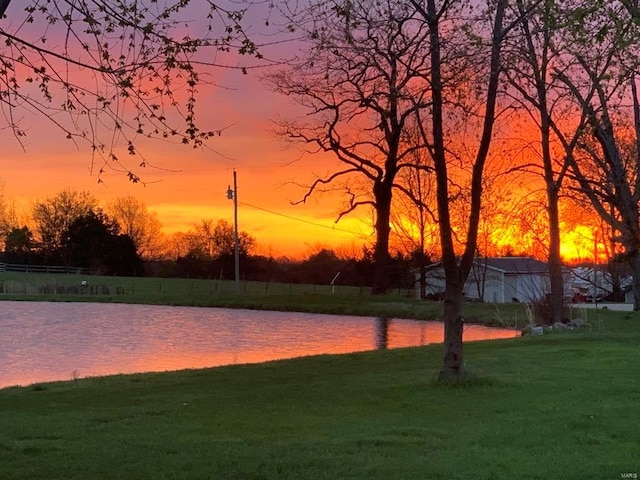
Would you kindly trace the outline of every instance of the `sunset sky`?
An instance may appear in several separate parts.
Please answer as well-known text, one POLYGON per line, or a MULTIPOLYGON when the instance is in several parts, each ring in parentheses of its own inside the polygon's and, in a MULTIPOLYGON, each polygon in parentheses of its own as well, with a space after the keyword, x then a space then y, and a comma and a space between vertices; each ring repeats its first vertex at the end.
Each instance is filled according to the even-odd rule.
POLYGON ((267 130, 265 110, 277 105, 274 99, 257 91, 250 106, 240 101, 235 109, 212 100, 235 124, 214 141, 213 147, 222 155, 180 146, 150 145, 145 149, 146 157, 158 169, 137 170, 145 185, 130 183, 123 173, 114 172, 103 175, 103 183, 98 184, 96 174, 90 172, 91 160, 86 152, 79 152, 59 137, 59 132, 51 128, 42 128, 38 121, 31 127, 25 154, 5 131, 1 140, 5 147, 0 155, 3 167, 0 176, 4 180, 7 197, 16 201, 19 210, 28 208, 34 200, 54 195, 65 188, 90 191, 102 202, 118 196, 132 195, 144 201, 150 210, 156 212, 166 232, 189 230, 198 221, 205 218, 233 220, 233 202, 227 199, 226 191, 233 178, 233 168, 238 173, 239 227, 253 235, 262 249, 273 249, 275 253, 304 252, 317 244, 337 245, 353 242, 362 243, 363 236, 369 237, 371 233, 367 226, 349 218, 335 224, 339 203, 334 199, 312 200, 305 205, 291 205, 291 201, 299 200, 304 190, 289 183, 292 179, 301 182, 308 181, 312 170, 318 168, 310 158, 295 166, 283 166, 291 159, 267 130))
MULTIPOLYGON (((116 197, 132 195, 143 201, 151 212, 156 212, 166 233, 189 230, 202 219, 233 221, 233 202, 227 199, 226 190, 233 180, 233 169, 238 173, 239 227, 257 239, 258 253, 299 257, 323 247, 342 248, 358 254, 363 244, 373 244, 372 211, 363 209, 335 223, 344 198, 338 195, 317 195, 302 205, 291 205, 305 194, 304 184, 308 184, 317 176, 331 171, 337 163, 331 157, 318 155, 304 157, 298 161, 299 151, 285 149, 281 140, 273 132, 273 119, 290 115, 296 108, 289 99, 268 91, 260 81, 261 70, 250 70, 247 76, 236 69, 216 69, 211 79, 217 86, 201 86, 198 104, 199 126, 204 130, 223 130, 222 135, 211 140, 207 148, 199 149, 157 141, 136 144, 153 168, 136 168, 141 159, 119 152, 125 164, 141 177, 142 183, 132 184, 123 172, 106 171, 99 184, 97 171, 91 171, 90 151, 86 144, 77 148, 65 138, 63 133, 41 117, 22 111, 21 125, 27 132, 23 148, 8 129, 0 127, 0 176, 6 196, 15 202, 19 213, 28 212, 34 201, 55 195, 65 188, 78 191, 89 191, 103 204, 116 197)), ((593 244, 587 231, 568 236, 563 246, 565 257, 575 256, 575 244, 579 240, 589 252, 593 244)), ((8 12, 21 10, 16 2, 8 12)), ((276 56, 279 52, 271 48, 269 54, 276 56)), ((230 58, 215 60, 232 63, 230 58)))
MULTIPOLYGON (((224 219, 233 222, 233 202, 227 199, 226 192, 236 169, 238 181, 239 228, 256 237, 259 252, 277 255, 302 255, 321 246, 358 246, 373 240, 368 213, 364 211, 364 223, 353 216, 335 224, 341 199, 323 197, 310 200, 304 206, 290 204, 301 198, 305 190, 298 184, 309 184, 315 173, 325 173, 331 160, 320 156, 305 158, 291 165, 300 153, 286 149, 273 132, 272 119, 277 115, 285 115, 292 105, 283 97, 268 92, 259 81, 260 72, 253 70, 247 76, 235 69, 219 69, 214 72, 217 86, 201 86, 198 103, 200 127, 204 130, 224 129, 221 136, 210 140, 209 149, 199 149, 156 141, 139 145, 147 161, 156 168, 134 169, 144 184, 131 184, 123 172, 108 172, 101 177, 104 183, 99 184, 96 171, 91 172, 90 150, 84 144, 77 148, 56 128, 42 118, 22 111, 21 125, 27 132, 24 151, 8 129, 0 129, 0 160, 2 167, 0 175, 7 198, 15 201, 19 212, 29 211, 32 201, 54 195, 65 188, 92 192, 102 203, 119 196, 132 195, 145 202, 150 211, 156 212, 166 232, 187 231, 202 219, 224 219)), ((127 167, 136 167, 140 160, 120 152, 127 167)))

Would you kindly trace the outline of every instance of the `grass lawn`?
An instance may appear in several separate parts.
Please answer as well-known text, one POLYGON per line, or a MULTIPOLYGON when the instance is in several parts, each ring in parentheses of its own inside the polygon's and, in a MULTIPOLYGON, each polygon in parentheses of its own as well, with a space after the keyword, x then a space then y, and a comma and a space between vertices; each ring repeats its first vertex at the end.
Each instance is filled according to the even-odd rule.
POLYGON ((464 359, 473 379, 464 386, 445 386, 434 382, 441 362, 441 345, 338 356, 321 356, 271 363, 171 373, 108 377, 0 390, 0 479, 211 479, 230 480, 291 479, 617 479, 640 473, 640 375, 640 315, 633 313, 599 311, 590 313, 591 330, 467 344, 464 359))
MULTIPOLYGON (((371 296, 369 288, 364 287, 292 284, 249 282, 241 282, 241 295, 236 295, 234 281, 154 278, 148 277, 108 277, 50 274, 0 272, 0 300, 70 301, 111 302, 257 309, 268 310, 370 316, 427 320, 436 320, 442 318, 442 305, 438 302, 428 302, 416 299, 413 291, 395 290, 384 296, 371 296), (110 293, 91 294, 90 287, 107 287, 110 293), (78 288, 82 280, 86 280, 90 286, 86 289, 78 288), (66 288, 73 287, 78 293, 62 293, 66 288)), ((527 320, 524 305, 514 304, 501 305, 499 311, 494 305, 476 303, 464 307, 467 322, 483 323, 506 327, 524 326, 527 320)))

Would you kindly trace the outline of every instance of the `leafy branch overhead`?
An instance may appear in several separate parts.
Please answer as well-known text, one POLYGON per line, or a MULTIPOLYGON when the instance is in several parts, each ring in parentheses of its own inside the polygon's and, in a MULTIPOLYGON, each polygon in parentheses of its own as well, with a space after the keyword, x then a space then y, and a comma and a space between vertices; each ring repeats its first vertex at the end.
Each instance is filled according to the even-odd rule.
POLYGON ((141 153, 139 146, 143 139, 152 138, 199 147, 208 139, 220 135, 224 127, 203 129, 197 115, 198 87, 208 83, 205 76, 209 68, 222 66, 215 61, 219 52, 231 52, 260 57, 257 47, 245 34, 241 25, 245 10, 225 10, 210 1, 198 5, 187 0, 172 2, 122 0, 112 1, 92 0, 70 1, 35 0, 19 3, 1 0, 0 15, 6 15, 0 21, 0 105, 7 126, 24 149, 27 130, 25 115, 44 116, 78 146, 83 142, 89 146, 94 167, 101 173, 108 168, 124 171, 134 183, 140 179, 120 157, 132 155, 142 157, 139 167, 150 164, 141 153))

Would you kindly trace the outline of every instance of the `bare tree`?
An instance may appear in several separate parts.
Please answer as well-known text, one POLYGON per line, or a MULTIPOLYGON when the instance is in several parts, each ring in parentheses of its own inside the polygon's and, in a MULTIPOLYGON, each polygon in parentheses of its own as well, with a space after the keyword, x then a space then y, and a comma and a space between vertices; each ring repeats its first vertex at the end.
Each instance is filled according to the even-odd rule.
POLYGON ((191 238, 191 234, 183 232, 175 232, 169 235, 165 243, 163 254, 163 258, 166 259, 176 260, 181 257, 188 255, 191 250, 191 248, 194 243, 191 238))
MULTIPOLYGON (((418 148, 411 153, 412 161, 416 168, 406 168, 398 172, 397 183, 402 186, 401 194, 395 196, 392 204, 391 221, 391 235, 398 250, 407 254, 410 258, 419 275, 420 299, 425 297, 427 283, 426 278, 426 267, 439 252, 438 247, 438 234, 437 219, 434 211, 435 201, 435 180, 430 162, 430 157, 425 148, 418 148)), ((413 145, 421 141, 419 130, 410 123, 404 134, 406 145, 413 145)))
POLYGON ((424 80, 429 67, 428 60, 429 38, 423 22, 410 3, 392 0, 377 2, 340 2, 318 0, 293 21, 306 35, 306 43, 301 55, 293 59, 286 70, 267 76, 267 84, 275 91, 291 97, 305 108, 305 118, 279 121, 279 133, 290 140, 304 146, 312 153, 327 152, 340 162, 340 166, 325 175, 319 175, 309 187, 301 201, 305 202, 310 196, 328 189, 342 189, 348 200, 338 219, 362 207, 372 207, 375 213, 376 240, 374 250, 375 273, 372 290, 374 294, 384 293, 388 286, 389 245, 391 205, 394 188, 403 188, 396 183, 397 174, 407 168, 415 168, 411 154, 419 145, 403 143, 403 133, 407 120, 430 104, 429 87, 424 80))
POLYGON ((570 4, 569 13, 573 21, 572 28, 566 30, 571 39, 571 48, 565 52, 566 62, 555 67, 554 73, 570 94, 575 106, 576 114, 580 120, 575 141, 564 143, 572 174, 580 189, 601 217, 617 235, 616 240, 623 245, 625 256, 632 268, 634 281, 634 310, 640 310, 640 98, 637 84, 639 67, 640 28, 637 21, 640 16, 640 10, 636 2, 620 1, 570 4))
POLYGON ((107 204, 104 211, 112 218, 117 221, 122 233, 128 235, 134 241, 138 255, 145 260, 158 259, 162 251, 162 240, 161 223, 158 219, 156 214, 149 212, 146 205, 141 201, 132 196, 125 196, 116 198, 107 204))
POLYGON ((98 202, 88 191, 79 192, 69 189, 65 189, 56 195, 36 202, 33 207, 32 216, 35 225, 36 239, 45 253, 52 254, 58 251, 62 244, 62 237, 72 223, 79 218, 87 215, 97 208, 98 202))
POLYGON ((423 133, 433 159, 437 190, 437 206, 443 267, 445 278, 444 318, 445 328, 443 365, 439 378, 444 381, 463 381, 466 376, 463 359, 463 321, 462 310, 464 285, 469 275, 476 253, 481 204, 484 167, 489 154, 496 114, 496 109, 499 87, 499 76, 502 70, 501 49, 508 28, 503 24, 507 1, 488 2, 486 7, 470 5, 466 2, 428 0, 424 2, 412 0, 412 4, 422 15, 428 27, 428 39, 430 68, 427 78, 431 88, 432 103, 423 133), (465 158, 471 171, 469 213, 464 250, 460 253, 456 251, 452 224, 449 169, 451 163, 458 160, 448 139, 456 136, 450 118, 477 119, 480 125, 477 145, 465 145, 465 158), (460 78, 466 79, 463 90, 458 82, 460 78))
POLYGON ((9 199, 6 194, 4 182, 0 180, 0 247, 3 241, 14 229, 18 228, 19 222, 14 202, 9 199))
POLYGON ((206 70, 216 64, 216 55, 221 51, 231 51, 258 56, 255 44, 246 37, 240 25, 245 10, 226 10, 212 1, 196 2, 185 1, 157 2, 153 0, 119 0, 111 2, 96 0, 25 1, 17 3, 5 0, 0 3, 0 105, 7 126, 22 146, 27 132, 23 114, 45 117, 79 147, 86 143, 98 176, 106 167, 124 171, 134 183, 141 177, 122 159, 129 155, 138 155, 140 168, 149 165, 137 145, 150 138, 187 144, 196 147, 222 131, 223 125, 213 129, 203 129, 196 114, 198 88, 206 82, 206 70))
MULTIPOLYGON (((210 219, 204 219, 198 224, 196 224, 193 230, 187 233, 190 243, 190 251, 197 252, 205 257, 214 258, 222 256, 233 256, 235 245, 235 233, 233 225, 222 218, 216 222, 210 219)), ((255 239, 245 231, 238 232, 239 248, 239 253, 244 256, 250 253, 255 245, 255 239)))
POLYGON ((509 90, 520 105, 519 113, 532 121, 539 134, 539 148, 535 148, 535 153, 539 160, 542 168, 541 175, 544 180, 546 195, 546 210, 548 222, 547 257, 550 279, 549 317, 541 320, 551 324, 563 321, 564 301, 564 290, 562 268, 560 226, 560 195, 562 184, 566 176, 568 165, 566 158, 562 153, 554 158, 554 143, 559 147, 554 135, 561 134, 559 129, 553 129, 554 122, 559 126, 565 113, 563 100, 564 90, 557 88, 557 79, 552 73, 552 66, 562 54, 563 29, 567 27, 567 18, 562 16, 555 0, 535 1, 517 0, 512 6, 512 15, 523 19, 518 25, 517 34, 513 36, 507 47, 508 55, 508 68, 504 71, 509 81, 509 90))
MULTIPOLYGON (((494 161, 486 166, 483 182, 483 202, 480 214, 476 252, 477 259, 471 269, 470 276, 475 285, 478 297, 482 301, 495 301, 485 297, 488 274, 488 258, 496 255, 505 249, 521 248, 532 256, 530 251, 525 249, 523 239, 524 235, 515 237, 520 241, 517 246, 507 245, 505 241, 512 238, 513 233, 517 228, 516 212, 513 206, 514 198, 512 194, 515 185, 511 180, 518 178, 510 168, 506 168, 505 162, 498 162, 494 161)), ((460 219, 467 219, 469 213, 465 213, 460 219)), ((509 165, 514 161, 509 157, 509 165)), ((502 149, 498 149, 502 154, 502 149)))

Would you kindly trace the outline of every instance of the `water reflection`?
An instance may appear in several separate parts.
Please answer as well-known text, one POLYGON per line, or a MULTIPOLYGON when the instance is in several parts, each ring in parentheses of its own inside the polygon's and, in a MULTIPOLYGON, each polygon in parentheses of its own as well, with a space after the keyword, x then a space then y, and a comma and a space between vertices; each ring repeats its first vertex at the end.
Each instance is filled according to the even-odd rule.
MULTIPOLYGON (((366 317, 350 317, 299 313, 207 308, 112 304, 15 302, 3 302, 0 308, 0 387, 107 374, 174 370, 256 362, 319 354, 332 354, 421 345, 442 342, 443 330, 441 323, 366 317)), ((470 325, 465 327, 465 341, 514 337, 517 332, 470 325)))
POLYGON ((376 349, 388 349, 389 320, 387 317, 377 317, 376 320, 376 349))

